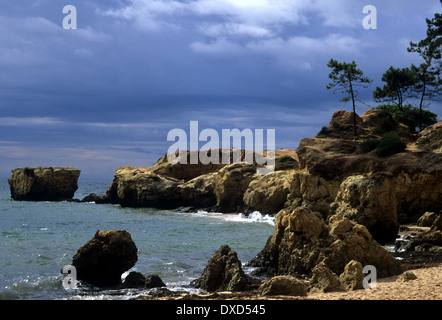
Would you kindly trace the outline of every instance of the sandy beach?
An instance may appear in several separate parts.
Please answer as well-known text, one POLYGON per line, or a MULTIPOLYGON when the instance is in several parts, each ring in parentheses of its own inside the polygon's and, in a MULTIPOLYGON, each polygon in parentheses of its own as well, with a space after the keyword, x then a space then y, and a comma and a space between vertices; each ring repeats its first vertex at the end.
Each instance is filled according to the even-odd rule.
POLYGON ((143 300, 387 300, 442 300, 442 262, 439 262, 408 269, 405 271, 412 272, 416 277, 416 279, 407 281, 397 281, 399 276, 378 279, 376 285, 376 289, 361 289, 352 291, 332 292, 319 292, 315 293, 309 292, 306 297, 290 296, 261 296, 253 292, 236 292, 198 293, 194 292, 188 293, 168 293, 151 296, 146 296, 137 298, 143 300))
POLYGON ((442 300, 442 263, 432 266, 406 270, 414 273, 417 278, 413 280, 402 282, 397 281, 398 276, 378 279, 376 289, 364 289, 352 291, 341 292, 313 293, 308 295, 307 299, 334 300, 442 300))

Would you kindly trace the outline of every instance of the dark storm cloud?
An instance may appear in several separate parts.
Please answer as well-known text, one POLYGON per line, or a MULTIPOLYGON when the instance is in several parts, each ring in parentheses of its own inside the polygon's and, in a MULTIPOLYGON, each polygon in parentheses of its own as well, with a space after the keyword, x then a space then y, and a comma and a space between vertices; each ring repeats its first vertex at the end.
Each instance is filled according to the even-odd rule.
MULTIPOLYGON (((0 5, 0 157, 1 175, 8 176, 10 169, 23 165, 77 165, 88 176, 110 176, 116 167, 123 165, 150 165, 167 151, 170 144, 166 139, 168 131, 174 128, 187 128, 191 120, 199 121, 201 128, 276 128, 276 148, 289 147, 294 149, 301 138, 314 135, 328 122, 334 110, 350 108, 338 102, 340 98, 325 90, 328 79, 327 61, 331 58, 348 61, 355 60, 363 71, 375 81, 370 89, 361 93, 360 99, 373 107, 372 92, 388 66, 404 67, 420 61, 418 56, 408 53, 406 49, 410 40, 417 41, 425 37, 425 19, 441 9, 439 1, 368 1, 341 0, 337 1, 277 0, 207 0, 177 1, 171 0, 79 1, 25 0, 21 1, 2 1, 0 5), (368 4, 376 5, 378 15, 378 30, 365 30, 362 26, 362 8, 368 4), (65 30, 62 25, 64 5, 75 4, 78 15, 78 30, 65 30)), ((430 106, 435 113, 442 114, 440 103, 430 106)), ((368 108, 360 103, 357 110, 360 114, 368 108)))

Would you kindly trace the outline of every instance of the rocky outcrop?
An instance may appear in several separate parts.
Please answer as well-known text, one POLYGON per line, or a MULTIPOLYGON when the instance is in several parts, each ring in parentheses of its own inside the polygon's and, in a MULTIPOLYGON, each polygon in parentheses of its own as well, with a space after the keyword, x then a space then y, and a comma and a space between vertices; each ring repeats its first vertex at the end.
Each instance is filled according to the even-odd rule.
POLYGON ((215 209, 224 212, 241 212, 244 208, 244 202, 243 200, 244 194, 248 188, 250 183, 256 176, 256 167, 251 165, 234 164, 225 167, 215 174, 213 183, 214 191, 217 201, 215 209))
POLYGON ((79 249, 73 258, 72 265, 77 269, 77 279, 85 282, 91 285, 99 287, 112 288, 118 287, 121 283, 121 275, 134 266, 138 258, 137 253, 137 248, 128 231, 122 230, 110 230, 104 231, 98 230, 92 239, 79 249))
POLYGON ((15 200, 32 201, 62 201, 72 199, 78 187, 78 179, 80 175, 80 170, 72 167, 25 167, 12 170, 12 174, 8 181, 10 186, 11 198, 15 200))
POLYGON ((434 222, 438 216, 439 215, 433 212, 425 212, 417 221, 417 225, 423 227, 431 227, 434 222))
POLYGON ((223 244, 218 251, 216 251, 210 259, 200 278, 192 281, 191 285, 209 292, 220 291, 242 291, 246 290, 249 280, 243 271, 241 262, 239 260, 235 251, 231 250, 229 246, 223 244))
POLYGON ((395 241, 399 226, 396 209, 397 205, 395 197, 395 186, 391 179, 383 175, 377 175, 372 177, 358 176, 350 176, 342 182, 335 200, 331 205, 331 211, 365 226, 376 240, 382 244, 395 241))
POLYGON ((117 169, 112 183, 106 194, 106 198, 108 202, 130 207, 154 207, 164 209, 173 209, 183 206, 192 206, 200 208, 207 208, 215 205, 216 201, 212 184, 212 174, 203 175, 186 182, 152 172, 149 168, 139 168, 127 166, 117 169))
POLYGON ((442 121, 441 121, 423 130, 419 133, 416 141, 416 145, 419 149, 433 152, 442 153, 442 121))
POLYGON ((322 261, 334 274, 341 274, 344 270, 346 264, 352 260, 356 260, 365 265, 371 265, 375 266, 380 277, 384 277, 398 274, 402 271, 399 262, 374 240, 366 227, 339 215, 332 216, 328 225, 307 208, 299 207, 292 210, 284 209, 279 212, 276 217, 274 234, 269 238, 264 248, 248 265, 258 267, 257 274, 305 276, 311 277, 313 269, 322 261))
POLYGON ((295 178, 295 174, 293 170, 289 171, 279 171, 272 174, 254 178, 249 184, 243 195, 243 200, 246 207, 251 211, 258 211, 264 214, 274 214, 288 205, 288 196, 294 191, 295 191, 292 185, 295 178))
MULTIPOLYGON (((256 164, 224 164, 214 165, 169 163, 165 155, 154 166, 146 168, 124 167, 117 169, 112 183, 105 196, 92 196, 87 199, 100 203, 106 202, 135 207, 154 207, 164 209, 174 209, 183 207, 228 213, 233 212, 248 213, 258 211, 264 214, 277 214, 281 209, 305 206, 325 220, 336 213, 365 226, 376 240, 383 244, 395 240, 399 225, 415 221, 426 211, 439 212, 442 208, 442 153, 425 150, 413 141, 417 138, 406 126, 383 110, 368 110, 361 116, 356 116, 359 139, 380 139, 384 133, 393 130, 408 144, 407 150, 387 157, 380 157, 375 152, 363 153, 359 145, 360 141, 355 141, 353 135, 353 113, 345 111, 336 111, 329 123, 315 138, 302 139, 297 150, 277 150, 276 168, 281 169, 267 175, 256 174, 256 164)), ((438 123, 434 129, 428 128, 428 133, 424 135, 435 142, 438 138, 438 123)), ((192 158, 192 152, 186 152, 187 162, 192 158)), ((221 159, 223 150, 214 150, 219 153, 221 159)), ((242 149, 241 160, 246 155, 242 149)))

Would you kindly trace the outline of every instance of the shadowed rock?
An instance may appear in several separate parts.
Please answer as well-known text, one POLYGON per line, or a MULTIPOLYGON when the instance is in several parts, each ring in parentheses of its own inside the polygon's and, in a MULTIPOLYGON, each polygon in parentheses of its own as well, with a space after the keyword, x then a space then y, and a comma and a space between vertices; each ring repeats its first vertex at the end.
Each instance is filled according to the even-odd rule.
POLYGON ((90 284, 99 287, 118 287, 121 283, 121 275, 134 266, 138 258, 137 253, 137 248, 128 231, 122 230, 110 230, 104 231, 98 230, 93 238, 77 251, 73 258, 72 264, 77 270, 77 278, 90 284))
POLYGON ((60 201, 72 199, 78 187, 78 179, 80 175, 80 170, 72 167, 25 167, 12 170, 12 174, 8 181, 10 186, 11 196, 13 200, 32 201, 60 201))
POLYGON ((209 292, 220 291, 243 291, 246 289, 248 282, 247 278, 242 269, 241 263, 238 259, 236 251, 231 250, 229 246, 223 245, 214 254, 210 259, 201 277, 191 282, 191 285, 209 292))

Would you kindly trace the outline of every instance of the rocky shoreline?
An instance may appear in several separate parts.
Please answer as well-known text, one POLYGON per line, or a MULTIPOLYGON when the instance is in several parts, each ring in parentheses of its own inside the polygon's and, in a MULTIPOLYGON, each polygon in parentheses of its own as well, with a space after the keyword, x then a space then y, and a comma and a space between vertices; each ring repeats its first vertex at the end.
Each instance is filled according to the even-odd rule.
MULTIPOLYGON (((167 156, 161 157, 154 166, 141 168, 126 166, 117 169, 110 187, 104 195, 91 194, 83 199, 67 199, 73 201, 117 204, 129 207, 150 207, 180 211, 201 209, 226 213, 236 212, 249 213, 254 211, 275 215, 275 230, 262 251, 246 265, 256 268, 254 275, 265 277, 257 281, 242 272, 242 265, 231 248, 223 246, 212 257, 202 275, 193 285, 204 290, 212 298, 227 290, 234 296, 263 295, 269 292, 273 295, 307 296, 316 291, 342 291, 347 279, 358 282, 355 288, 359 288, 364 275, 361 269, 367 265, 374 266, 380 278, 397 277, 411 266, 442 262, 442 121, 417 134, 413 134, 405 124, 379 110, 369 110, 357 117, 359 142, 350 137, 354 113, 343 111, 335 112, 328 126, 323 128, 316 137, 303 139, 296 150, 277 150, 275 172, 267 175, 256 174, 257 164, 240 163, 216 165, 168 163, 167 156), (406 145, 406 150, 380 157, 375 151, 363 152, 360 141, 381 139, 388 126, 406 145), (409 239, 398 238, 398 234, 406 232, 399 226, 423 220, 425 215, 432 215, 431 221, 426 223, 426 229, 409 239), (382 245, 395 242, 396 247, 393 253, 388 252, 382 245), (347 275, 348 269, 355 270, 352 275, 347 275)), ((11 192, 28 183, 30 174, 20 175, 28 177, 25 184, 18 178, 10 178, 11 192)), ((172 298, 179 295, 164 289, 158 294, 172 298)), ((28 168, 19 171, 29 173, 28 168)))

